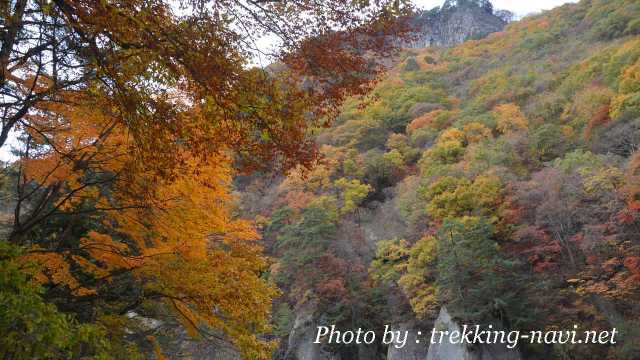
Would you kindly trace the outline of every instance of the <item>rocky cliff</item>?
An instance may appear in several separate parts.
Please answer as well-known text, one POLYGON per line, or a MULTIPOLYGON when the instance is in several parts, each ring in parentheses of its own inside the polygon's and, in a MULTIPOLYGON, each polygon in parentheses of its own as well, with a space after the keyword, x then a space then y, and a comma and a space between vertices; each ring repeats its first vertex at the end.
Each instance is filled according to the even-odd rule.
POLYGON ((491 33, 501 31, 507 23, 512 18, 512 14, 507 11, 494 11, 492 4, 486 0, 448 0, 441 6, 433 9, 420 12, 414 21, 419 30, 416 38, 405 46, 412 48, 422 48, 430 46, 450 46, 462 43, 467 40, 481 38, 491 33))
MULTIPOLYGON (((506 345, 498 343, 496 344, 487 344, 481 345, 477 344, 473 347, 458 343, 452 343, 444 340, 442 343, 431 343, 425 360, 522 360, 518 349, 509 349, 506 345)), ((444 306, 440 311, 439 315, 434 324, 434 328, 439 331, 446 331, 449 333, 454 332, 461 333, 461 327, 450 315, 444 306)))

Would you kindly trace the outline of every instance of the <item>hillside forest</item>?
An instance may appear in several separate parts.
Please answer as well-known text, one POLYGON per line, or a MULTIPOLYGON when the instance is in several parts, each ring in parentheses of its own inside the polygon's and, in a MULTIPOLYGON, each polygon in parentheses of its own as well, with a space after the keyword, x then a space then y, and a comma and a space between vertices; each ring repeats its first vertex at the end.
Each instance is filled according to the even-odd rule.
MULTIPOLYGON (((583 0, 511 22, 502 30, 452 46, 401 49, 389 37, 412 38, 409 18, 415 10, 408 1, 181 1, 179 6, 171 1, 16 0, 2 3, 2 44, 0 48, 2 115, 0 146, 8 148, 10 136, 17 136, 16 161, 4 164, 0 181, 0 359, 179 359, 177 339, 229 348, 234 354, 218 358, 310 360, 299 357, 294 339, 303 317, 315 326, 335 324, 338 329, 383 329, 385 324, 406 324, 429 329, 443 307, 459 322, 521 330, 618 328, 618 344, 522 344, 518 350, 523 359, 640 359, 640 3, 636 0, 583 0), (268 67, 254 67, 255 36, 275 35, 280 43, 268 67)), ((384 345, 370 347, 326 345, 321 351, 332 359, 389 359, 384 345)))

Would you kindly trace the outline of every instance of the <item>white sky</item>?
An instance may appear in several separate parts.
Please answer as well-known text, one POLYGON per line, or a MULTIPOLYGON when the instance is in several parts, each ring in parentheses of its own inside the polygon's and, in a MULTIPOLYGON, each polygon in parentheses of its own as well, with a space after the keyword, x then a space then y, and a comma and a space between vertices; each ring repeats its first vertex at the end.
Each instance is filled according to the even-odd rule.
MULTIPOLYGON (((505 9, 514 12, 518 18, 532 13, 536 13, 544 10, 548 10, 566 3, 578 1, 576 0, 492 0, 495 9, 505 9)), ((0 160, 5 161, 13 160, 14 158, 10 153, 10 148, 18 143, 17 142, 14 136, 10 136, 10 140, 0 150, 0 160)), ((428 9, 440 6, 444 3, 444 0, 413 0, 417 7, 428 9)))
MULTIPOLYGON (((577 2, 577 0, 492 0, 492 2, 494 9, 503 9, 512 11, 519 17, 544 10, 548 10, 566 3, 570 3, 577 2)), ((420 7, 428 10, 442 5, 445 0, 413 0, 417 7, 420 7)))
MULTIPOLYGON (((0 148, 0 161, 5 162, 12 161, 17 158, 11 153, 11 148, 19 145, 15 131, 10 131, 9 135, 7 140, 2 148, 0 148)), ((1 164, 0 168, 2 168, 1 164)))

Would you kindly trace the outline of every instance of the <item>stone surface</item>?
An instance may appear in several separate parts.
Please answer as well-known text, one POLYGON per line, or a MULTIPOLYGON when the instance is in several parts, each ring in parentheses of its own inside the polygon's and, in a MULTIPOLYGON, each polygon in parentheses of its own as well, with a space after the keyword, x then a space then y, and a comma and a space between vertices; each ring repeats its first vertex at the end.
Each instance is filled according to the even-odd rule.
POLYGON ((288 337, 287 350, 281 358, 284 360, 341 360, 339 357, 324 350, 321 344, 314 344, 317 329, 315 325, 314 312, 315 304, 309 303, 299 307, 296 312, 297 314, 293 327, 288 337))
POLYGON ((414 19, 419 28, 417 39, 404 46, 412 48, 422 48, 432 46, 452 46, 470 39, 482 38, 491 33, 501 31, 507 23, 503 18, 495 14, 489 2, 478 0, 460 0, 456 1, 448 1, 441 7, 423 12, 414 19))
POLYGON ((393 329, 395 331, 409 331, 406 344, 405 346, 399 349, 393 346, 389 346, 387 354, 387 360, 425 360, 427 356, 428 344, 425 340, 425 331, 414 327, 408 324, 401 324, 393 329), (417 338, 416 336, 418 331, 422 331, 424 333, 417 338), (420 340, 420 343, 416 343, 416 340, 420 340))
MULTIPOLYGON (((228 342, 215 339, 204 340, 200 338, 194 338, 188 335, 184 329, 176 324, 168 324, 161 320, 143 316, 134 311, 130 311, 125 315, 136 322, 138 327, 148 333, 160 333, 164 334, 161 341, 162 352, 166 359, 215 360, 242 360, 240 353, 228 342)), ((147 358, 154 359, 153 350, 144 348, 140 350, 147 353, 147 358)))
MULTIPOLYGON (((502 344, 476 345, 472 347, 462 344, 456 344, 445 341, 442 343, 430 344, 426 360, 522 360, 518 349, 510 349, 502 344)), ((450 315, 447 311, 445 307, 442 307, 434 326, 437 331, 456 331, 460 332, 460 327, 450 315)))

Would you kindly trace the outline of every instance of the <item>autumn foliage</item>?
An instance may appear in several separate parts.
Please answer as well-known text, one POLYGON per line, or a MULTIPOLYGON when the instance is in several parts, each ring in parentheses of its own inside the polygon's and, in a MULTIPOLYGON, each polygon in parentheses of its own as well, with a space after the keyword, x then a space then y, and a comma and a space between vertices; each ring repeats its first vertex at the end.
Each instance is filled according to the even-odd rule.
MULTIPOLYGON (((3 41, 0 47, 0 78, 3 96, 0 146, 6 145, 12 131, 18 133, 17 161, 3 171, 3 185, 9 184, 10 223, 6 232, 10 264, 35 269, 24 276, 11 273, 42 310, 43 321, 60 321, 61 333, 43 327, 56 341, 42 347, 26 340, 0 350, 3 357, 64 358, 71 353, 76 357, 135 358, 142 355, 136 349, 151 348, 159 359, 165 350, 160 332, 182 325, 189 335, 227 347, 249 359, 268 359, 276 343, 269 338, 271 302, 279 291, 264 275, 270 263, 261 253, 260 237, 251 221, 240 218, 236 196, 232 194, 234 176, 260 170, 308 170, 318 161, 318 151, 308 129, 332 122, 346 97, 366 95, 383 69, 375 55, 391 56, 397 49, 388 36, 406 36, 408 28, 402 18, 412 11, 405 2, 294 2, 285 6, 277 2, 66 1, 48 2, 21 0, 0 5, 3 41), (267 33, 282 39, 280 49, 266 56, 273 65, 266 69, 250 65, 251 60, 265 53, 253 44, 267 33), (158 319, 164 327, 147 329, 144 317, 158 319)), ((344 182, 351 193, 341 201, 343 212, 352 212, 369 188, 358 183, 344 182)), ((1 327, 2 335, 18 339, 24 328, 1 327)), ((295 209, 306 206, 305 193, 287 200, 295 209)))
MULTIPOLYGON (((284 295, 277 299, 278 307, 292 310, 301 319, 311 318, 318 324, 334 324, 340 330, 396 324, 430 327, 443 305, 459 324, 476 324, 525 331, 571 329, 624 329, 617 345, 522 344, 519 351, 525 358, 638 359, 639 309, 639 166, 640 122, 638 110, 638 61, 640 54, 637 0, 575 2, 508 24, 504 31, 448 48, 405 49, 386 76, 373 90, 373 100, 348 99, 334 126, 319 131, 317 138, 326 161, 310 172, 306 182, 299 177, 300 170, 272 184, 258 177, 245 190, 244 198, 265 225, 261 230, 276 262, 272 268, 284 295), (256 197, 255 186, 265 195, 256 197)), ((342 346, 324 349, 341 358, 369 358, 372 352, 383 357, 387 349, 342 346)), ((295 338, 301 323, 278 315, 283 332, 295 338)), ((280 351, 296 351, 281 344, 280 351)))
MULTIPOLYGON (((7 148, 11 131, 17 131, 16 161, 2 170, 0 193, 6 200, 0 213, 0 358, 178 358, 175 343, 187 337, 251 360, 294 355, 296 342, 314 325, 335 325, 339 330, 383 329, 385 324, 408 324, 428 328, 444 305, 457 322, 513 330, 620 329, 618 344, 520 344, 523 358, 632 359, 640 358, 640 152, 640 9, 636 0, 580 1, 510 23, 503 31, 455 46, 396 50, 397 37, 409 36, 409 1, 163 1, 19 0, 0 5, 3 21, 0 63, 3 105, 0 144, 7 148), (264 35, 277 39, 275 52, 255 45, 264 35), (264 69, 253 63, 270 62, 264 69)), ((385 358, 387 346, 322 346, 322 351, 342 359, 385 358)))

